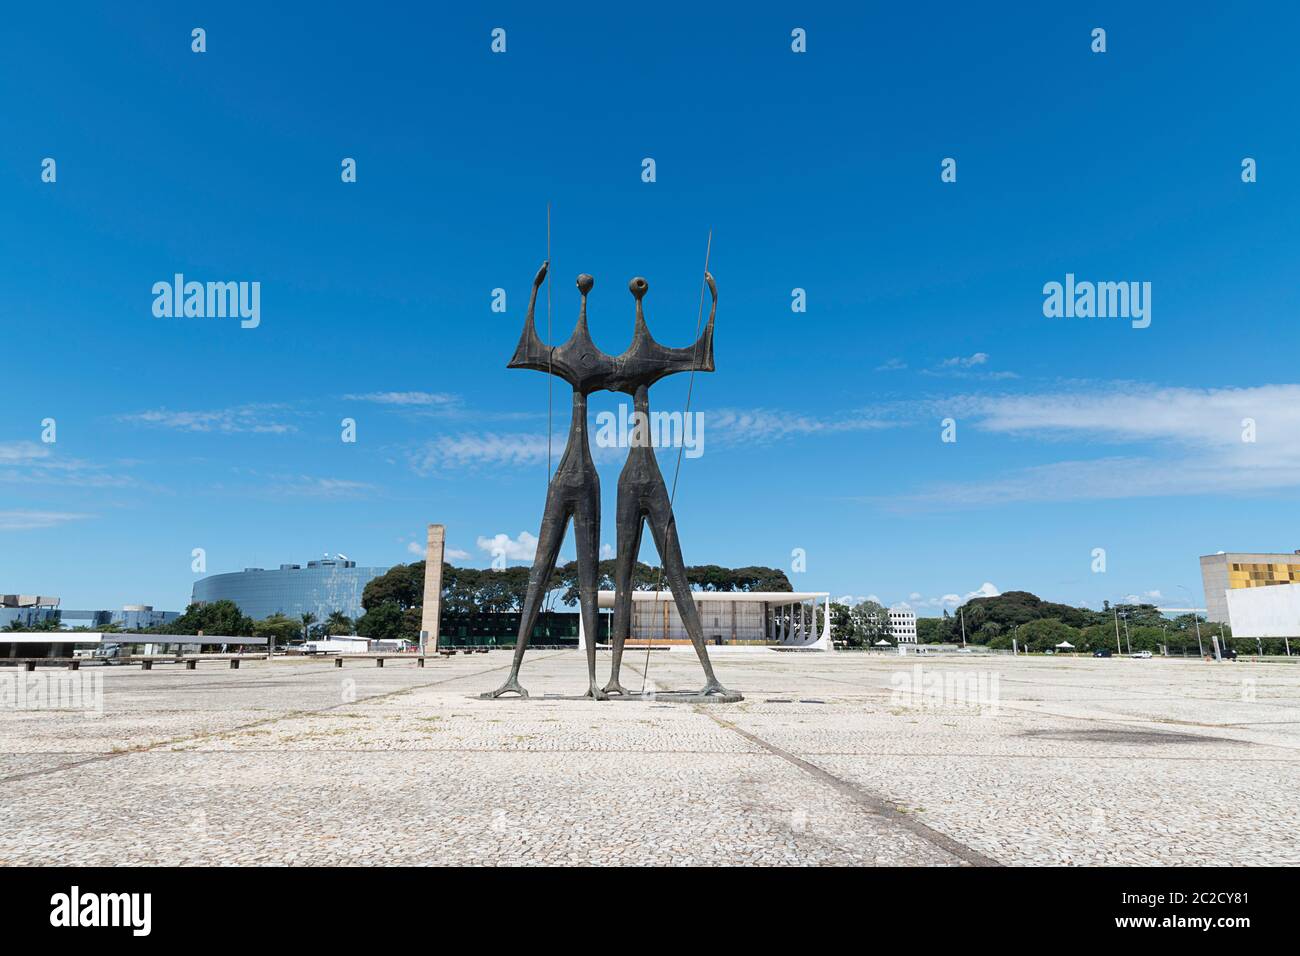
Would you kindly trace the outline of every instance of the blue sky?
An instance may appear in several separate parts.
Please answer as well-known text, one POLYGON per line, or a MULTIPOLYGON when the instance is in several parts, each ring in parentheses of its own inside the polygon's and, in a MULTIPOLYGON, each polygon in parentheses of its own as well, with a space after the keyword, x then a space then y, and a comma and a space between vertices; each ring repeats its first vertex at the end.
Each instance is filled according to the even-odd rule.
MULTIPOLYGON (((696 378, 692 407, 704 414, 705 454, 684 461, 676 508, 687 563, 790 565, 795 547, 808 555, 795 587, 911 604, 931 614, 989 586, 1083 604, 1156 593, 1170 606, 1201 599, 1197 556, 1218 550, 1294 550, 1300 463, 1300 322, 1296 7, 1282 4, 1189 12, 1180 4, 1010 4, 995 17, 974 5, 762 5, 739 11, 670 4, 631 8, 507 5, 453 13, 390 5, 176 4, 15 7, 0 38, 0 315, 6 363, 0 386, 0 591, 61 594, 67 607, 184 606, 193 582, 191 549, 205 548, 209 574, 342 552, 364 565, 405 562, 428 521, 445 522, 455 562, 485 566, 496 534, 525 556, 545 494, 546 376, 504 368, 519 335, 531 277, 546 253, 546 203, 552 204, 552 338, 567 338, 577 311, 576 274, 592 273, 591 332, 606 352, 622 351, 633 327, 628 278, 647 276, 649 326, 664 344, 687 345, 694 335, 706 238, 719 294, 715 373, 696 378), (1043 316, 1043 285, 1069 273, 1082 280, 1151 282, 1151 323, 1043 316), (196 281, 260 281, 262 322, 153 316, 151 287, 179 272, 196 281), (207 53, 191 53, 191 28, 207 29, 207 53), (1090 52, 1092 28, 1107 29, 1107 53, 1090 52), (357 159, 357 183, 340 182, 342 158, 357 159), (490 53, 492 28, 506 29, 507 53, 490 53), (1241 182, 1242 158, 1258 160, 1258 182, 1241 182), (807 53, 790 51, 792 28, 807 30, 807 53), (340 441, 342 418, 357 420, 357 442, 340 441), (957 160, 957 182, 940 182, 943 158, 957 160), (791 312, 791 289, 806 289, 807 312, 791 312), (57 182, 41 182, 43 158, 57 160, 57 182), (641 182, 642 158, 655 159, 657 182, 641 182), (490 311, 495 287, 507 290, 506 313, 490 311), (957 420, 957 442, 939 440, 946 417, 957 420), (44 418, 57 420, 57 442, 42 442, 44 418), (1093 548, 1106 549, 1106 573, 1093 573, 1093 548), (1240 440, 1245 417, 1257 421, 1256 442, 1240 440)), ((609 545, 620 453, 599 452, 609 545)), ((656 410, 682 409, 689 382, 681 375, 654 387, 656 410)), ((557 431, 567 423, 568 392, 554 389, 557 431)), ((597 395, 591 413, 618 407, 616 397, 597 395)))

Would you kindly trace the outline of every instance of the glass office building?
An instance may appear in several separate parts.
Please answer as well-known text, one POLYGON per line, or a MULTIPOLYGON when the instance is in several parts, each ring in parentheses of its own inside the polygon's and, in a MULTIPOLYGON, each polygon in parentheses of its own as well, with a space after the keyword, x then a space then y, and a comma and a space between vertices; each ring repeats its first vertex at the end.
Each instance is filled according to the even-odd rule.
POLYGON ((283 564, 277 569, 248 568, 242 571, 212 575, 195 583, 192 596, 194 602, 209 603, 221 600, 232 600, 245 615, 259 621, 280 612, 294 619, 304 613, 313 613, 318 621, 324 621, 332 611, 341 611, 354 620, 363 614, 361 600, 365 584, 388 571, 388 567, 358 567, 354 561, 323 559, 305 564, 283 564))

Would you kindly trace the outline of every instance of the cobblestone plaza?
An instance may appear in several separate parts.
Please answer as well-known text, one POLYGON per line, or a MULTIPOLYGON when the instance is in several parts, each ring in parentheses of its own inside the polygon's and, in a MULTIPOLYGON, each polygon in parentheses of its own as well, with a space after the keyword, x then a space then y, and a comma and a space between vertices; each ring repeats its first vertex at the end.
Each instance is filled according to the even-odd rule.
MULTIPOLYGON (((509 662, 502 651, 415 664, 295 660, 246 662, 238 671, 211 662, 190 673, 175 666, 103 668, 103 716, 47 710, 0 710, 0 864, 847 864, 1109 864, 1246 865, 1300 863, 1292 819, 1300 780, 1300 668, 1286 663, 1211 664, 1196 660, 977 657, 971 654, 924 660, 857 654, 755 653, 718 656, 718 677, 747 696, 736 705, 560 699, 585 688, 585 664, 575 650, 530 653, 522 675, 532 699, 485 701, 475 695, 499 684, 509 662)), ((692 688, 700 680, 693 654, 652 651, 648 673, 659 689, 692 688)), ((623 683, 639 686, 647 654, 628 651, 623 683)))

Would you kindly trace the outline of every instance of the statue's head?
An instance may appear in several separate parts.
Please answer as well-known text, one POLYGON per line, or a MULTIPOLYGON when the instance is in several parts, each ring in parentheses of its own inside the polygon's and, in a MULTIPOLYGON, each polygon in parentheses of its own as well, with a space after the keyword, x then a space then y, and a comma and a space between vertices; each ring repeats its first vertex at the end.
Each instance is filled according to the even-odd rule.
POLYGON ((576 279, 577 286, 581 294, 585 296, 589 293, 594 286, 594 277, 588 274, 580 274, 576 279))
POLYGON ((639 300, 645 295, 648 290, 648 283, 645 278, 638 276, 632 279, 629 283, 629 289, 635 298, 639 300))

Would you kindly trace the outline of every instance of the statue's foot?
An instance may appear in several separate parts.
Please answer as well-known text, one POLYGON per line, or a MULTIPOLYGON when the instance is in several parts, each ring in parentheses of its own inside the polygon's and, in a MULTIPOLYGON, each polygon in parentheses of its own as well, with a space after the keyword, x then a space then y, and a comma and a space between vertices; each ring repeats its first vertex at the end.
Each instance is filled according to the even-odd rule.
POLYGON ((521 698, 529 698, 528 692, 521 686, 516 678, 510 678, 501 687, 493 691, 487 692, 480 694, 480 699, 494 699, 499 698, 508 693, 514 692, 521 698))
POLYGON ((625 688, 621 684, 617 679, 611 679, 603 689, 606 694, 617 694, 625 697, 630 696, 630 692, 625 688))
POLYGON ((587 692, 583 697, 589 697, 598 701, 607 701, 610 699, 607 693, 603 690, 599 689, 594 681, 592 681, 587 692))
POLYGON ((705 686, 698 692, 698 696, 706 697, 711 696, 737 696, 726 688, 715 678, 708 681, 705 686))

